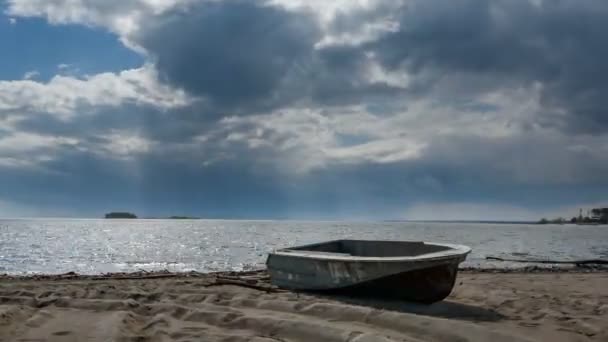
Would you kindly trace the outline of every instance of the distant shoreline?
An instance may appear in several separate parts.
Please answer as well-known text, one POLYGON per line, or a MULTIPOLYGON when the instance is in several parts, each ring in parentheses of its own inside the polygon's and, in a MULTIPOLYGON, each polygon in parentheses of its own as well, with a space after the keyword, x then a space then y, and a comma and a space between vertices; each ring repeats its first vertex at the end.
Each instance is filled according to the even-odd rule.
MULTIPOLYGON (((139 217, 135 214, 130 212, 112 212, 105 214, 104 219, 127 219, 131 220, 142 219, 139 217)), ((175 220, 197 220, 201 218, 181 215, 173 215, 168 217, 147 217, 143 219, 156 219, 175 220)))
POLYGON ((537 224, 537 221, 511 221, 489 220, 384 220, 381 222, 393 222, 397 223, 401 222, 406 223, 471 223, 476 224, 474 223, 481 224, 537 224))
MULTIPOLYGON (((356 223, 456 223, 479 224, 521 224, 538 225, 538 221, 518 221, 466 220, 411 220, 389 219, 370 219, 366 220, 360 219, 318 219, 262 218, 232 218, 210 217, 175 218, 167 217, 139 217, 135 219, 124 219, 132 221, 153 220, 191 220, 214 221, 241 221, 264 222, 320 222, 337 223, 341 222, 356 223)), ((56 217, 0 217, 0 220, 106 220, 110 221, 115 220, 122 220, 120 219, 106 219, 102 217, 64 217, 58 216, 56 217)), ((563 224, 574 225, 572 222, 564 222, 563 224)))

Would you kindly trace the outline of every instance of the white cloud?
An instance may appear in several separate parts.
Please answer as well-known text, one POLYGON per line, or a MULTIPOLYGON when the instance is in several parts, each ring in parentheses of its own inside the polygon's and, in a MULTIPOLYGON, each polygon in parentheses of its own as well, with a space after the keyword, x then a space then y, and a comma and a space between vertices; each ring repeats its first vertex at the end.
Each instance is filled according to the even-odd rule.
POLYGON ((105 27, 120 35, 125 36, 137 30, 141 19, 147 16, 161 13, 180 4, 189 2, 193 0, 133 0, 127 1, 115 0, 8 0, 8 14, 13 16, 32 17, 44 17, 50 22, 56 24, 81 24, 105 27))
MULTIPOLYGON (((201 1, 218 1, 216 0, 133 0, 129 1, 111 0, 8 0, 8 7, 7 14, 18 17, 42 17, 54 24, 80 24, 104 27, 119 35, 124 44, 135 50, 143 52, 134 41, 129 38, 140 29, 142 21, 172 9, 201 1)), ((330 45, 343 44, 355 45, 370 41, 378 37, 383 33, 395 30, 400 25, 390 18, 390 9, 401 6, 400 2, 388 2, 380 0, 338 0, 334 1, 316 0, 268 0, 269 4, 280 6, 288 10, 297 11, 304 11, 314 14, 318 19, 320 26, 327 32, 323 39, 317 43, 318 48, 330 45), (384 12, 389 14, 374 19, 368 22, 362 22, 355 31, 329 33, 331 22, 338 16, 346 16, 355 13, 372 11, 381 6, 387 9, 384 12)))
POLYGON ((406 89, 410 85, 410 81, 411 77, 406 71, 402 70, 398 70, 388 71, 384 68, 372 58, 369 57, 367 67, 367 76, 370 82, 378 84, 384 84, 388 85, 392 87, 406 89))
POLYGON ((134 156, 144 154, 151 151, 155 147, 155 143, 133 132, 123 131, 113 131, 100 137, 107 143, 95 146, 96 152, 100 153, 107 157, 123 159, 128 159, 134 156))
MULTIPOLYGON (((117 33, 127 35, 138 29, 140 20, 144 20, 146 16, 159 14, 174 8, 202 1, 219 1, 217 0, 132 0, 128 1, 110 0, 7 0, 8 6, 7 13, 12 16, 35 17, 43 17, 52 23, 59 24, 74 23, 106 27, 117 33)), ((278 5, 290 10, 307 11, 314 13, 318 16, 322 24, 328 25, 337 15, 346 15, 358 11, 363 12, 372 10, 381 5, 391 8, 384 0, 337 0, 333 1, 317 0, 268 0, 269 4, 278 5)), ((402 4, 396 3, 391 6, 395 8, 402 4)))
POLYGON ((81 71, 77 66, 70 64, 62 63, 58 65, 57 66, 57 75, 68 76, 70 76, 76 78, 81 77, 81 71))
POLYGON ((346 45, 355 46, 374 41, 383 35, 389 32, 395 32, 399 30, 400 23, 387 17, 369 22, 363 22, 356 30, 352 31, 340 32, 336 34, 329 33, 324 36, 325 37, 314 46, 318 49, 334 45, 346 45))
POLYGON ((57 136, 36 134, 23 132, 14 132, 11 134, 5 135, 0 137, 0 167, 10 167, 15 168, 36 167, 38 163, 50 161, 54 159, 54 154, 65 147, 76 147, 79 143, 79 139, 57 136))
POLYGON ((135 131, 119 130, 113 130, 109 132, 90 136, 86 134, 76 137, 68 137, 38 133, 31 133, 15 131, 0 137, 0 168, 11 168, 28 169, 35 168, 43 171, 42 163, 52 161, 62 157, 62 153, 68 150, 81 152, 107 159, 126 161, 132 160, 137 157, 153 151, 157 147, 157 143, 145 138, 135 131))
POLYGON ((12 25, 16 25, 17 23, 17 19, 13 18, 8 18, 9 23, 12 25))
POLYGON ((445 134, 460 129, 458 133, 463 135, 484 133, 489 136, 496 133, 487 128, 488 124, 483 122, 476 126, 473 119, 464 119, 448 109, 434 109, 422 100, 403 111, 392 115, 376 116, 366 111, 364 107, 333 108, 329 111, 304 109, 281 110, 271 114, 249 117, 232 117, 221 122, 229 133, 226 139, 232 143, 243 143, 252 149, 276 150, 280 155, 278 162, 297 172, 304 172, 337 164, 356 164, 369 162, 378 163, 392 163, 418 159, 424 155, 426 148, 442 130, 449 129, 445 134), (344 142, 343 136, 355 137, 356 143, 344 142))
POLYGON ((18 168, 29 167, 35 164, 29 159, 23 159, 15 157, 0 157, 0 167, 7 168, 18 168))
MULTIPOLYGON (((338 14, 343 15, 347 15, 353 12, 360 11, 369 11, 377 7, 381 4, 386 5, 386 1, 378 0, 336 0, 332 1, 320 0, 270 0, 269 2, 273 4, 279 5, 291 10, 307 10, 316 14, 320 19, 322 24, 326 25, 330 23, 338 14)), ((394 7, 400 5, 395 2, 394 7)))
POLYGON ((323 109, 285 109, 264 115, 226 118, 220 124, 226 133, 226 143, 244 146, 274 163, 286 173, 299 174, 340 165, 353 165, 393 163, 423 164, 427 163, 451 170, 472 170, 483 181, 493 182, 499 177, 502 181, 523 184, 573 184, 599 181, 603 171, 608 171, 608 163, 604 157, 608 151, 608 136, 572 136, 553 128, 544 128, 534 124, 534 113, 538 110, 539 93, 534 87, 492 92, 478 96, 475 101, 437 103, 433 98, 411 99, 390 113, 373 114, 364 106, 334 107, 323 109))
POLYGON ((153 68, 148 66, 136 69, 126 70, 119 73, 104 73, 88 76, 82 79, 64 76, 56 76, 46 83, 29 80, 11 81, 0 81, 0 112, 11 113, 46 113, 66 119, 80 113, 76 112, 84 106, 120 106, 125 104, 148 105, 160 108, 167 109, 183 106, 189 103, 188 97, 182 92, 160 84, 153 68))
POLYGON ((134 132, 116 131, 92 137, 85 132, 77 135, 65 136, 23 131, 18 126, 21 119, 30 119, 36 115, 49 115, 63 121, 66 126, 83 115, 97 115, 98 107, 114 107, 119 111, 126 105, 149 106, 155 109, 168 110, 188 105, 191 99, 182 92, 161 84, 153 68, 148 65, 141 68, 123 71, 119 73, 103 73, 81 78, 59 75, 46 82, 40 82, 28 79, 37 76, 35 72, 28 73, 25 80, 11 81, 0 81, 0 139, 0 167, 35 167, 41 163, 56 159, 65 149, 100 155, 104 157, 124 159, 147 152, 152 144, 134 132))
MULTIPOLYGON (((244 142, 251 148, 270 148, 285 152, 289 155, 300 154, 292 160, 297 162, 297 169, 305 170, 328 166, 333 163, 361 163, 365 162, 388 163, 417 159, 425 155, 427 147, 440 140, 458 136, 488 139, 507 139, 519 137, 524 131, 521 125, 511 123, 521 121, 538 102, 538 94, 532 91, 518 90, 499 94, 490 93, 480 96, 477 101, 472 101, 461 104, 439 104, 433 99, 411 99, 396 107, 394 112, 375 115, 365 106, 331 107, 327 109, 283 109, 269 114, 247 117, 233 117, 222 121, 226 130, 234 132, 227 137, 232 142, 244 142), (356 137, 357 143, 343 143, 341 136, 356 137), (476 108, 482 105, 490 107, 487 111, 476 108)), ((407 86, 407 74, 400 81, 407 86)), ((376 74, 378 78, 389 76, 376 74)))
POLYGON ((52 136, 46 136, 21 132, 15 132, 17 133, 0 138, 0 150, 4 153, 11 153, 16 152, 23 153, 51 146, 60 145, 74 145, 78 143, 77 139, 52 136))
POLYGON ((25 73, 23 77, 24 80, 30 80, 38 77, 41 74, 38 71, 34 70, 33 70, 25 73))

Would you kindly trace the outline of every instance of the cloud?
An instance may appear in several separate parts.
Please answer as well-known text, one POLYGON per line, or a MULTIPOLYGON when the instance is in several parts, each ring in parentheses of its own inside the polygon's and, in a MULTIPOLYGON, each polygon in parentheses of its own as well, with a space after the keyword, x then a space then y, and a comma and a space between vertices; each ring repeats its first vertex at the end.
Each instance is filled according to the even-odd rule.
MULTIPOLYGON (((406 1, 388 4, 382 1, 356 2, 340 13, 316 2, 306 5, 299 2, 277 2, 286 10, 260 2, 225 1, 188 5, 167 10, 143 26, 131 40, 153 56, 162 75, 174 85, 207 97, 214 103, 241 105, 240 113, 302 104, 349 105, 362 101, 370 103, 393 101, 398 97, 434 96, 444 102, 462 99, 472 101, 493 91, 507 92, 517 88, 539 93, 539 109, 528 114, 527 123, 586 133, 598 133, 605 125, 603 112, 607 78, 595 76, 608 73, 604 68, 607 50, 604 19, 608 8, 602 1, 591 1, 581 4, 571 1, 552 2, 508 1, 457 0, 447 5, 434 1, 406 1), (589 18, 583 27, 574 22, 580 17, 589 18), (230 20, 240 20, 239 25, 232 25, 230 20)), ((225 111, 225 106, 212 110, 225 111)))
POLYGON ((603 131, 607 123, 604 111, 606 94, 608 90, 606 60, 608 55, 605 17, 608 13, 608 4, 603 1, 507 1, 457 0, 446 4, 442 1, 408 1, 399 14, 400 30, 388 33, 378 40, 368 43, 367 47, 376 53, 384 66, 390 69, 405 69, 424 86, 425 95, 430 87, 437 88, 448 86, 447 93, 453 96, 452 82, 464 85, 470 93, 459 94, 470 97, 484 92, 517 87, 540 88, 541 108, 536 119, 539 124, 582 133, 597 133, 603 131), (580 24, 580 18, 585 18, 584 24, 580 24))
POLYGON ((529 115, 528 122, 580 133, 600 133, 606 124, 604 95, 608 90, 605 66, 608 49, 604 18, 608 12, 608 5, 602 1, 510 1, 456 0, 447 5, 438 0, 385 1, 373 0, 327 2, 290 0, 258 1, 201 1, 178 0, 166 1, 142 0, 127 2, 10 0, 7 13, 14 16, 43 16, 53 23, 80 23, 105 27, 117 33, 124 42, 141 52, 150 54, 164 80, 193 93, 206 96, 215 105, 207 110, 223 113, 240 105, 239 112, 253 112, 312 102, 327 105, 343 105, 361 101, 386 103, 388 98, 432 95, 445 102, 461 98, 470 100, 489 92, 510 90, 514 88, 537 89, 540 94, 540 108, 529 115), (371 76, 384 75, 384 83, 371 76), (585 25, 578 24, 579 18, 585 18, 585 25))
POLYGON ((608 143, 605 131, 608 87, 606 17, 608 6, 602 1, 455 0, 361 1, 188 1, 125 1, 10 0, 7 14, 17 17, 43 17, 53 24, 83 24, 107 29, 146 59, 146 64, 137 69, 83 76, 73 75, 67 65, 58 66, 58 75, 45 83, 32 80, 0 81, 0 179, 17 179, 20 185, 7 185, 7 191, 22 203, 52 204, 49 194, 65 191, 65 202, 84 210, 83 203, 75 203, 69 196, 83 196, 92 202, 107 203, 118 197, 150 212, 169 205, 197 210, 195 203, 218 216, 232 211, 244 216, 260 213, 294 216, 309 214, 381 216, 423 215, 438 210, 446 214, 470 213, 456 218, 529 217, 566 204, 600 202, 605 195, 608 143), (85 193, 79 188, 89 183, 96 194, 85 193))
POLYGON ((230 115, 248 115, 293 106, 307 106, 311 104, 340 105, 363 100, 393 95, 400 91, 399 85, 392 84, 384 79, 368 77, 373 72, 370 58, 360 50, 330 46, 320 49, 318 44, 323 41, 323 31, 315 17, 306 11, 292 11, 260 1, 215 1, 200 3, 167 11, 142 25, 140 31, 130 37, 132 42, 146 51, 157 68, 162 79, 174 86, 207 100, 210 107, 206 111, 230 115))
POLYGON ((155 20, 147 22, 134 40, 151 55, 162 78, 175 86, 186 90, 193 94, 207 97, 215 104, 224 107, 230 107, 235 104, 249 107, 253 107, 260 103, 272 101, 290 71, 300 63, 304 63, 308 58, 316 39, 315 27, 310 18, 303 15, 296 15, 273 7, 260 5, 260 2, 240 1, 228 1, 224 2, 204 2, 186 11, 177 10, 168 13, 155 20))
MULTIPOLYGON (((207 102, 206 115, 246 114, 273 110, 277 108, 314 102, 329 105, 349 104, 362 98, 381 101, 385 95, 393 96, 401 90, 398 84, 390 82, 391 77, 383 74, 370 56, 366 56, 363 51, 328 44, 335 39, 368 40, 383 33, 385 24, 377 23, 366 28, 360 38, 358 33, 332 38, 318 19, 326 5, 316 1, 307 5, 282 3, 273 5, 266 1, 175 1, 159 3, 155 1, 141 0, 126 4, 111 1, 100 6, 98 2, 86 1, 68 4, 57 0, 50 4, 31 0, 11 2, 8 13, 25 16, 44 16, 53 23, 80 23, 104 26, 117 33, 125 44, 147 56, 164 81, 195 96, 203 97, 207 102), (129 29, 120 28, 116 21, 129 23, 129 29)), ((373 5, 352 3, 353 10, 362 10, 373 5)))
POLYGON ((68 76, 74 78, 78 78, 82 76, 81 70, 77 67, 71 64, 63 63, 61 63, 57 65, 57 75, 66 76, 68 76))
POLYGON ((108 0, 104 1, 88 0, 73 1, 69 0, 7 0, 8 8, 7 13, 12 16, 31 17, 45 17, 50 23, 59 24, 81 24, 104 27, 109 29, 113 32, 125 35, 138 29, 139 24, 143 17, 160 13, 182 3, 188 2, 191 0, 136 0, 130 1, 108 0))
MULTIPOLYGON (((275 159, 280 167, 290 173, 304 173, 327 168, 331 169, 340 165, 395 164, 405 169, 440 169, 466 181, 496 181, 521 184, 578 184, 591 182, 604 183, 603 175, 608 169, 608 164, 603 156, 607 152, 608 136, 571 136, 555 130, 536 128, 533 135, 525 128, 515 125, 509 126, 509 119, 503 111, 487 112, 483 111, 456 111, 450 107, 445 108, 418 101, 402 112, 386 117, 373 115, 360 108, 352 108, 347 111, 281 111, 274 114, 242 118, 234 117, 222 122, 229 143, 245 147, 261 155, 279 154, 275 159)), ((521 102, 522 114, 529 105, 521 102)), ((511 106, 512 110, 517 111, 517 106, 511 106)))
POLYGON ((17 23, 17 19, 13 18, 8 18, 9 23, 12 25, 16 25, 17 23))
POLYGON ((23 77, 24 80, 30 80, 38 77, 41 74, 38 71, 34 70, 33 70, 25 73, 23 77))
POLYGON ((0 81, 0 115, 27 113, 45 113, 60 116, 66 118, 76 115, 78 109, 84 106, 94 107, 101 106, 119 106, 129 103, 155 106, 161 108, 173 108, 182 106, 188 103, 188 97, 182 92, 176 91, 165 85, 159 83, 154 69, 147 66, 138 69, 126 70, 119 73, 105 73, 88 76, 83 79, 59 75, 54 77, 46 83, 38 82, 28 79, 16 81, 0 81))

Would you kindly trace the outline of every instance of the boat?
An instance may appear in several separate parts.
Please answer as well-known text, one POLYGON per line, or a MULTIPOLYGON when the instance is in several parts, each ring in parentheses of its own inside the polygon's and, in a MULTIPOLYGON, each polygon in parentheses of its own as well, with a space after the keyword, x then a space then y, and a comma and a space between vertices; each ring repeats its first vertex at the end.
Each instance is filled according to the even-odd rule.
POLYGON ((340 240, 325 242, 276 250, 268 255, 266 264, 272 283, 281 288, 299 291, 337 292, 351 294, 396 298, 414 302, 433 303, 445 299, 452 291, 456 278, 459 265, 472 250, 467 246, 413 241, 340 240))

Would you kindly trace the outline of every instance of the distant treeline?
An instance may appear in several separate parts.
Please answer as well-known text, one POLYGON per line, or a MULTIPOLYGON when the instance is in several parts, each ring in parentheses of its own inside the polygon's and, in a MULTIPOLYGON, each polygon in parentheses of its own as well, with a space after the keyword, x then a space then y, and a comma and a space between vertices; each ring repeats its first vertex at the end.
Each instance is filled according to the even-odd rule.
MULTIPOLYGON (((134 213, 126 212, 113 212, 105 214, 105 218, 108 219, 137 219, 138 217, 134 213)), ((198 217, 182 216, 169 216, 171 217, 163 218, 159 218, 162 219, 187 220, 190 220, 199 219, 198 217)), ((151 219, 155 219, 153 218, 148 218, 151 219)))
POLYGON ((112 213, 107 213, 105 216, 106 219, 137 219, 137 217, 135 214, 127 212, 110 212, 112 213))

